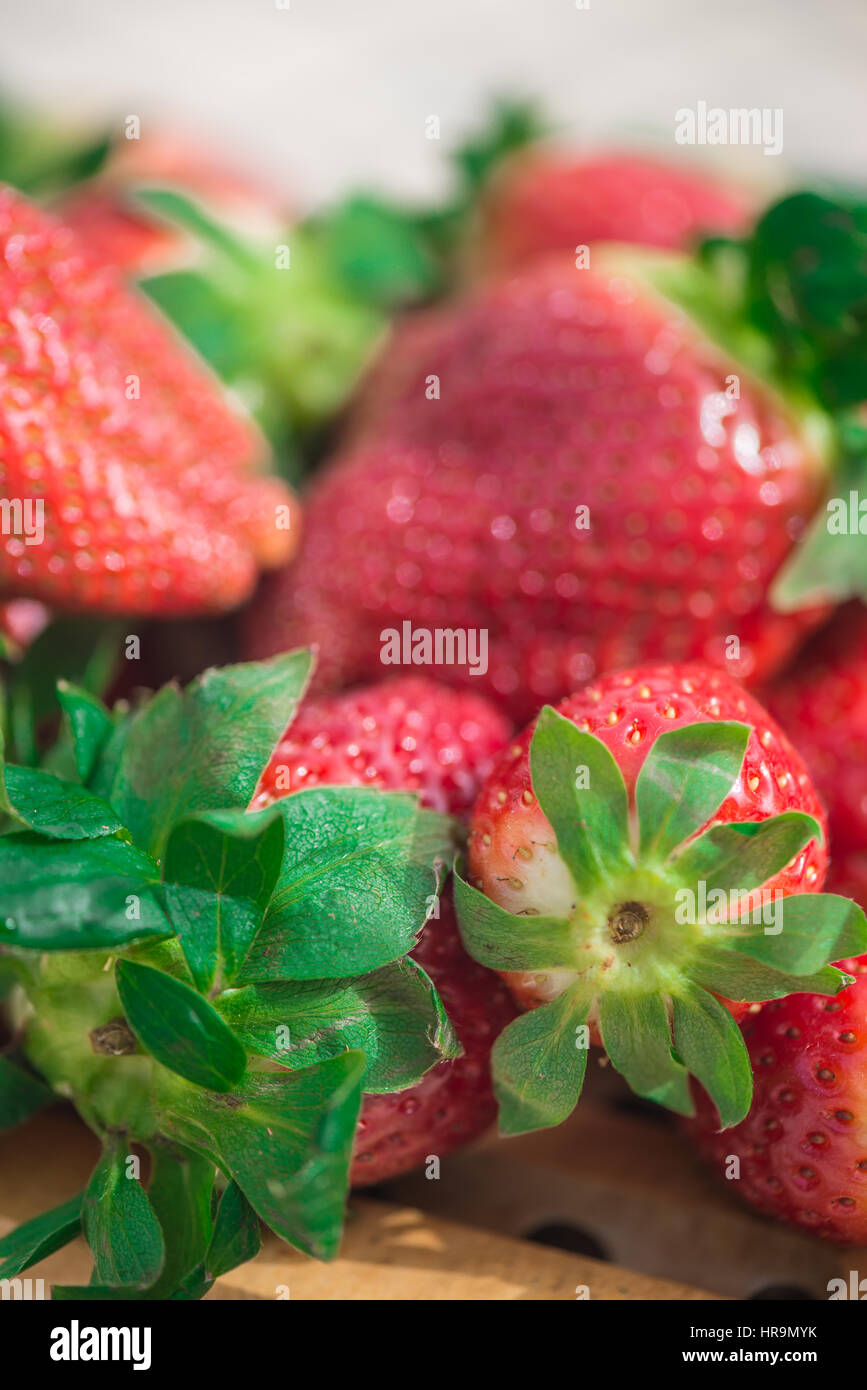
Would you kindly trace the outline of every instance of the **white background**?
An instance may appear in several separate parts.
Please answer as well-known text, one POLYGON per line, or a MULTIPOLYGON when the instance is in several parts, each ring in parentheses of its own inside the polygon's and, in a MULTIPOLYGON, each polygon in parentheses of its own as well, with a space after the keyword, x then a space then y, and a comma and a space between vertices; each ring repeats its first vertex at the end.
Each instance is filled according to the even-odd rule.
POLYGON ((0 0, 0 80, 7 91, 56 108, 65 119, 132 115, 209 138, 278 181, 297 202, 311 202, 360 182, 419 195, 433 191, 444 179, 443 151, 479 117, 491 92, 530 94, 542 99, 568 139, 648 140, 664 149, 673 148, 674 111, 703 99, 711 105, 783 107, 785 144, 782 161, 764 158, 759 151, 733 152, 747 176, 823 170, 867 183, 867 0, 591 0, 586 12, 567 0, 292 0, 286 11, 273 0, 0 0), (424 120, 433 113, 443 122, 440 144, 424 139, 424 120))

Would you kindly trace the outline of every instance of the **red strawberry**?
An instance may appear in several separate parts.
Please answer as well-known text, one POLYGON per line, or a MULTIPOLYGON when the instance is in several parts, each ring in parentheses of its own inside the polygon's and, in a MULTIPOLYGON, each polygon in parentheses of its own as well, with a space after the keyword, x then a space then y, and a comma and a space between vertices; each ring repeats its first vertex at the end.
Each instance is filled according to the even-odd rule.
MULTIPOLYGON (((662 666, 620 672, 604 677, 557 705, 558 712, 579 728, 600 738, 614 756, 633 802, 638 774, 656 739, 665 732, 698 722, 734 720, 748 724, 751 730, 742 767, 730 791, 706 825, 762 820, 792 810, 804 811, 825 826, 822 808, 797 751, 757 701, 726 675, 695 666, 662 666)), ((554 834, 532 790, 529 750, 535 725, 530 725, 501 755, 481 791, 473 812, 467 853, 470 878, 487 896, 514 914, 533 908, 542 914, 553 909, 562 867, 548 850, 554 834)), ((814 839, 764 887, 790 893, 821 890, 827 867, 826 849, 814 839)), ((506 978, 520 1006, 531 1007, 563 991, 563 978, 533 972, 506 978)))
POLYGON ((618 257, 607 271, 601 251, 592 270, 577 272, 571 261, 555 259, 489 288, 405 339, 399 332, 371 385, 364 428, 370 442, 334 463, 313 487, 298 565, 268 583, 249 619, 249 651, 259 655, 314 640, 323 648, 322 679, 337 682, 373 677, 381 662, 382 632, 408 621, 428 629, 483 629, 489 633, 489 670, 475 681, 466 667, 441 667, 440 678, 485 685, 522 718, 606 669, 643 660, 703 659, 754 681, 778 668, 820 610, 782 614, 770 608, 767 589, 819 501, 825 475, 824 459, 783 401, 718 350, 687 316, 649 286, 647 252, 630 272, 618 257), (739 399, 728 396, 726 382, 738 384, 739 399))
MULTIPOLYGON (((340 696, 305 703, 275 751, 253 804, 261 807, 286 794, 316 785, 361 785, 418 792, 423 803, 433 809, 464 815, 510 730, 506 720, 486 701, 473 695, 453 692, 420 677, 388 681, 340 696)), ((440 901, 440 917, 429 920, 413 955, 433 979, 465 1050, 460 1059, 438 1063, 419 1083, 403 1092, 366 1096, 359 1125, 351 1180, 357 1185, 370 1184, 417 1166, 431 1153, 441 1157, 486 1130, 497 1111, 490 1086, 489 1055, 494 1038, 515 1014, 509 996, 495 975, 472 960, 462 949, 449 892, 440 901)))
POLYGON ((692 1113, 687 1075, 696 1075, 712 1094, 724 1126, 738 1123, 750 1109, 751 1075, 743 1040, 731 1014, 742 1015, 751 1003, 802 991, 835 994, 849 979, 826 962, 867 947, 867 920, 846 898, 819 894, 827 863, 821 806, 799 756, 760 705, 730 678, 705 666, 650 666, 612 674, 541 714, 500 756, 480 793, 471 818, 467 876, 454 881, 463 944, 480 963, 500 970, 525 1013, 505 1029, 492 1050, 492 1068, 504 1132, 515 1133, 563 1121, 580 1096, 589 1042, 600 1042, 634 1090, 681 1113, 692 1113))
POLYGON ((281 483, 260 474, 263 446, 252 426, 229 408, 216 382, 153 310, 121 284, 114 271, 95 262, 72 234, 9 189, 0 189, 0 431, 4 442, 0 490, 10 501, 12 520, 0 545, 0 592, 45 600, 69 609, 172 615, 226 609, 240 602, 252 588, 258 566, 281 563, 294 549, 293 498, 281 483), (44 536, 32 523, 39 505, 44 508, 44 536))
POLYGON ((740 1168, 727 1187, 763 1212, 791 1222, 833 1241, 867 1243, 867 955, 842 963, 857 979, 833 1000, 821 995, 799 994, 766 1004, 743 1025, 755 1079, 754 1099, 748 1117, 736 1127, 719 1134, 715 1108, 704 1093, 700 1093, 698 1114, 687 1129, 720 1176, 731 1177, 735 1157, 740 1168))
POLYGON ((801 752, 828 809, 833 851, 851 849, 867 851, 867 643, 867 608, 856 602, 842 608, 831 623, 808 644, 792 667, 778 678, 767 694, 768 705, 801 752))
POLYGON ((516 267, 547 251, 564 250, 603 241, 618 241, 678 250, 686 247, 702 232, 736 233, 745 226, 749 213, 748 200, 742 193, 688 167, 673 166, 652 156, 616 153, 579 158, 558 153, 531 151, 505 164, 493 180, 484 202, 476 256, 477 265, 501 270, 516 267))

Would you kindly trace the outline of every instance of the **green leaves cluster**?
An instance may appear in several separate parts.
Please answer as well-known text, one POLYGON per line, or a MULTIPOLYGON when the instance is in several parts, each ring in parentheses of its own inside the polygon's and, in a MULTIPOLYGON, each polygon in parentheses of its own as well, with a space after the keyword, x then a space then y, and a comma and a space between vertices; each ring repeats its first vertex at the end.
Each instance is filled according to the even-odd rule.
POLYGON ((61 1085, 104 1139, 104 1155, 81 1202, 30 1222, 0 1243, 0 1270, 21 1269, 84 1227, 96 1268, 88 1291, 60 1290, 57 1297, 200 1297, 220 1273, 256 1252, 259 1216, 299 1249, 329 1259, 338 1248, 354 1135, 363 1093, 406 1088, 459 1047, 432 982, 409 957, 453 850, 449 820, 422 810, 413 796, 356 788, 325 788, 293 795, 259 812, 246 811, 276 741, 291 719, 310 674, 310 655, 302 650, 265 662, 208 671, 184 690, 171 685, 133 709, 107 710, 93 693, 66 681, 57 688, 63 723, 59 742, 42 767, 0 766, 0 960, 14 970, 35 1011, 19 1057, 0 1057, 0 1127, 26 1119, 61 1085), (146 1191, 136 1174, 134 1146, 149 1150, 153 1175, 146 1191))
POLYGON ((716 1102, 723 1128, 736 1123, 748 1113, 752 1092, 751 1068, 741 1032, 717 996, 758 1002, 801 991, 834 994, 852 980, 829 963, 867 950, 867 921, 859 906, 836 895, 806 894, 775 899, 773 922, 762 916, 749 896, 770 883, 822 830, 814 818, 796 811, 758 821, 710 824, 740 774, 750 730, 738 722, 706 722, 676 729, 659 736, 649 749, 636 783, 637 826, 631 829, 626 788, 614 758, 599 739, 546 706, 539 717, 530 748, 532 785, 574 887, 574 909, 568 918, 510 914, 456 875, 456 903, 462 936, 468 951, 486 966, 505 971, 567 971, 560 996, 513 1021, 494 1044, 493 1069, 504 1133, 515 1133, 561 1122, 574 1108, 583 1084, 590 1024, 595 1022, 612 1062, 637 1093, 685 1114, 693 1112, 687 1077, 696 1076, 716 1102), (620 903, 647 905, 647 928, 632 941, 616 943, 608 931, 609 916, 620 903), (698 906, 716 891, 736 906, 715 916, 698 906), (677 915, 683 896, 696 906, 693 917, 677 915))

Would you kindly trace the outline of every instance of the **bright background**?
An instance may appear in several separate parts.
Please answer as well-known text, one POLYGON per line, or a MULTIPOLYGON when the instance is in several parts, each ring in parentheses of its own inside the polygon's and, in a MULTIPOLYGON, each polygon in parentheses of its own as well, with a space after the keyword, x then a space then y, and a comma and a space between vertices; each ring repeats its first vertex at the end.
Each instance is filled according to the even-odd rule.
POLYGON ((216 141, 309 202, 362 183, 420 195, 434 191, 443 179, 443 151, 484 112, 486 96, 499 92, 537 96, 570 139, 641 138, 663 148, 673 147, 674 111, 703 99, 710 105, 784 107, 783 160, 764 158, 760 151, 736 152, 748 178, 819 169, 867 184, 867 0, 592 0, 586 12, 570 0, 295 0, 284 11, 272 0, 0 0, 0 82, 6 91, 52 107, 69 119, 131 115, 216 141), (424 139, 424 120, 435 113, 443 124, 440 144, 424 139))

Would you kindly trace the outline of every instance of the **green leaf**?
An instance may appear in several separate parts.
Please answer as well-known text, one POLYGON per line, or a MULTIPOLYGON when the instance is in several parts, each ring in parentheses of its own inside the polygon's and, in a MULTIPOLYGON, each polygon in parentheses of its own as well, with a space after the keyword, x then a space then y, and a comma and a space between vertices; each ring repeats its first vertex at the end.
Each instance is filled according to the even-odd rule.
POLYGON ((172 1298, 185 1301, 200 1299, 212 1286, 216 1279, 254 1258, 261 1246, 259 1219, 235 1181, 230 1181, 223 1192, 217 1208, 212 1237, 203 1261, 179 1286, 172 1298))
POLYGON ((80 781, 84 784, 88 782, 100 755, 114 728, 112 716, 100 700, 93 694, 67 681, 60 680, 57 685, 57 696, 65 717, 73 745, 75 764, 80 781))
POLYGON ((361 1100, 361 1084, 366 1063, 362 1053, 352 1051, 308 1069, 270 1074, 249 1073, 243 1087, 224 1097, 176 1084, 166 1089, 161 1114, 164 1131, 209 1155, 234 1179, 258 1214, 277 1234, 310 1255, 329 1260, 337 1253, 341 1233, 352 1148, 361 1100))
POLYGON ((9 828, 13 831, 28 827, 44 836, 59 840, 86 840, 112 835, 123 826, 110 805, 78 784, 62 780, 51 773, 42 770, 7 765, 4 770, 6 794, 16 817, 9 828))
POLYGON ((723 1130, 738 1123, 748 1114, 752 1098, 752 1074, 749 1056, 740 1030, 728 1010, 704 990, 682 982, 678 993, 672 996, 672 1012, 674 1047, 688 1071, 698 1078, 716 1105, 723 1130))
POLYGON ((167 686, 135 715, 127 732, 109 799, 137 842, 161 858, 173 824, 183 818, 201 811, 247 807, 274 746, 293 717, 311 669, 311 653, 301 650, 270 659, 207 671, 182 692, 176 686, 167 686))
POLYGON ((580 986, 573 986, 557 999, 520 1016, 507 1026, 494 1045, 491 1061, 494 1087, 500 1108, 499 1122, 501 1133, 511 1135, 559 1124, 568 1117, 579 1099, 587 1064, 588 1040, 582 1029, 588 1017, 589 1001, 580 993, 580 986))
POLYGON ((415 217, 397 206, 366 195, 354 195, 329 212, 319 223, 326 252, 339 279, 362 300, 389 309, 429 297, 440 285, 440 273, 415 217))
POLYGON ((684 883, 694 884, 704 882, 707 893, 719 890, 746 894, 766 884, 778 873, 814 838, 822 842, 822 830, 817 821, 805 813, 791 811, 756 822, 741 822, 714 826, 688 845, 674 862, 677 873, 684 883))
POLYGON ((531 784, 541 808, 554 830, 560 855, 565 862, 580 893, 588 893, 630 865, 627 791, 616 761, 601 740, 576 728, 573 723, 548 705, 540 712, 530 747, 531 784))
POLYGON ((84 1193, 79 1193, 62 1204, 18 1226, 0 1239, 0 1279, 12 1278, 71 1242, 81 1233, 81 1216, 84 1193))
POLYGON ((102 619, 62 618, 49 625, 33 642, 22 660, 14 669, 10 677, 9 700, 14 761, 33 766, 39 761, 38 735, 45 722, 58 714, 57 681, 64 678, 93 693, 101 693, 109 686, 118 667, 120 643, 123 630, 119 622, 110 623, 102 619))
POLYGON ((426 974, 411 958, 401 959, 357 979, 266 983, 229 991, 216 1001, 216 1007, 248 1051, 296 1070, 340 1055, 348 1049, 364 1052, 368 1064, 364 1079, 364 1092, 395 1092, 413 1085, 437 1062, 460 1055, 461 1050, 439 998, 426 974))
POLYGON ((749 725, 733 722, 703 722, 675 729, 660 735, 651 746, 637 778, 636 799, 641 838, 642 859, 664 858, 707 823, 733 788, 741 768, 750 732, 749 725))
POLYGON ((128 843, 109 838, 85 841, 50 841, 29 832, 0 839, 0 942, 39 950, 80 950, 106 946, 116 950, 131 942, 168 936, 172 930, 155 896, 159 886, 159 868, 150 857, 128 843))
POLYGON ((94 1257, 94 1285, 129 1285, 144 1288, 153 1283, 160 1273, 165 1255, 163 1236, 156 1216, 138 1178, 130 1175, 130 1156, 125 1151, 122 1136, 115 1136, 107 1141, 105 1150, 92 1176, 84 1198, 83 1215, 85 1234, 94 1257))
POLYGON ((795 611, 813 604, 839 604, 852 597, 867 597, 867 545, 861 528, 860 502, 867 492, 867 446, 860 455, 844 457, 835 473, 829 497, 817 510, 804 537, 796 543, 772 584, 770 595, 774 607, 781 612, 795 611))
POLYGON ((568 919, 511 914, 455 873, 453 878, 455 904, 462 941, 468 953, 487 968, 503 971, 543 970, 564 966, 575 966, 578 958, 573 929, 568 919))
POLYGON ((147 1195, 163 1234, 165 1258, 160 1277, 146 1292, 149 1299, 168 1298, 195 1271, 205 1257, 214 1229, 211 1217, 211 1199, 216 1171, 212 1162, 199 1154, 154 1143, 151 1148, 153 1166, 147 1195))
POLYGON ((0 1132, 13 1128, 49 1104, 56 1098, 51 1090, 28 1071, 16 1065, 7 1057, 0 1054, 0 1132))
POLYGON ((237 978, 238 984, 281 979, 340 979, 373 971, 411 950, 435 900, 445 863, 452 857, 452 826, 444 816, 419 810, 414 795, 354 787, 327 787, 298 792, 277 802, 285 819, 286 850, 281 872, 264 923, 237 978))
POLYGON ((537 142, 549 132, 534 102, 501 99, 495 101, 482 129, 464 142, 453 152, 452 158, 468 187, 474 190, 482 187, 507 157, 537 142))
POLYGON ((762 1001, 781 998, 793 993, 803 992, 835 995, 852 982, 853 977, 845 975, 829 965, 809 974, 796 975, 782 972, 760 962, 718 947, 704 946, 691 968, 691 978, 703 988, 737 1001, 762 1001))
POLYGON ((743 918, 744 930, 723 930, 714 944, 745 955, 774 968, 800 977, 819 970, 829 962, 851 958, 867 952, 867 918, 859 905, 839 895, 810 893, 787 896, 774 903, 776 922, 750 930, 746 925, 748 919, 743 918))
POLYGON ((261 812, 208 812, 176 822, 169 835, 163 865, 166 905, 196 986, 203 993, 232 984, 261 925, 280 872, 284 854, 284 820, 276 805, 261 812))
POLYGON ((671 1027, 665 1002, 659 994, 620 995, 606 992, 599 997, 601 1039, 612 1064, 625 1078, 635 1093, 664 1105, 682 1115, 692 1115, 694 1111, 686 1070, 672 1052, 671 1027))
POLYGON ((143 964, 124 959, 117 961, 116 976, 118 992, 129 1025, 141 1044, 164 1066, 200 1086, 223 1092, 228 1091, 240 1081, 246 1068, 246 1054, 241 1044, 213 1007, 191 987, 164 972, 143 964))

